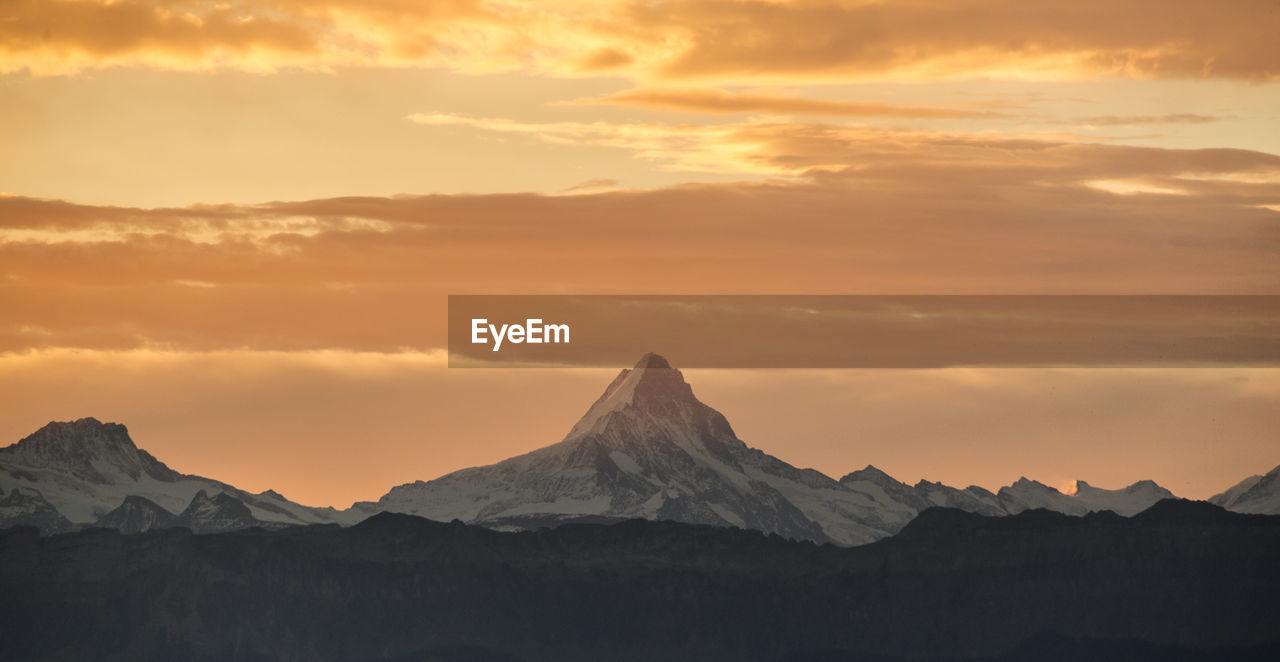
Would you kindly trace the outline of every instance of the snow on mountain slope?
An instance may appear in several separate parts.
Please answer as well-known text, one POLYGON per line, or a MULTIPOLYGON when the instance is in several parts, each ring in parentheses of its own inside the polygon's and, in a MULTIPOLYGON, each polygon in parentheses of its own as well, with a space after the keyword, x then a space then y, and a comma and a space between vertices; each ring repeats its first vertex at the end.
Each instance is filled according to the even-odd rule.
POLYGON ((1007 514, 1016 514, 1025 510, 1040 508, 1072 515, 1081 515, 1096 511, 1108 510, 1124 516, 1132 516, 1149 508, 1163 499, 1178 498, 1172 492, 1149 480, 1138 481, 1124 488, 1110 490, 1094 487, 1081 480, 1076 481, 1075 493, 1067 494, 1054 488, 1024 477, 997 492, 996 499, 1007 514))
POLYGON ((910 486, 895 479, 876 467, 869 465, 864 469, 850 473, 840 479, 841 485, 848 489, 866 494, 883 508, 897 512, 897 519, 903 523, 894 528, 894 532, 921 511, 931 507, 951 507, 986 515, 1002 515, 1007 513, 994 494, 980 487, 972 486, 962 490, 939 483, 921 480, 914 486, 910 486))
POLYGON ((1109 510, 1124 516, 1132 516, 1149 508, 1156 503, 1164 499, 1177 498, 1172 492, 1149 480, 1138 481, 1124 488, 1112 490, 1093 487, 1084 481, 1078 479, 1075 492, 1070 496, 1092 511, 1109 510))
POLYGON ((941 483, 921 480, 912 489, 927 502, 930 507, 935 506, 961 509, 966 511, 989 516, 998 516, 1006 513, 997 496, 984 488, 972 485, 961 490, 941 483))
POLYGON ((1222 493, 1209 498, 1210 502, 1236 512, 1259 514, 1280 514, 1280 465, 1264 475, 1257 475, 1249 477, 1222 493))
POLYGON ((1039 482, 1022 477, 1010 485, 1001 488, 996 494, 998 501, 1008 514, 1017 514, 1026 510, 1037 509, 1046 509, 1070 515, 1082 515, 1089 512, 1089 508, 1054 488, 1039 482))
POLYGON ((1075 494, 1067 494, 1037 481, 1022 478, 994 494, 978 486, 971 486, 961 490, 939 483, 922 480, 912 487, 896 480, 873 466, 864 469, 847 475, 839 481, 847 488, 867 493, 880 504, 892 504, 906 510, 910 518, 927 508, 935 506, 957 508, 979 514, 992 516, 1016 514, 1025 510, 1041 508, 1073 515, 1082 515, 1090 511, 1109 510, 1128 517, 1146 509, 1165 498, 1176 498, 1173 493, 1149 480, 1139 481, 1123 489, 1109 490, 1094 487, 1083 481, 1078 481, 1075 494))
POLYGON ((335 511, 330 508, 311 508, 293 503, 270 491, 255 495, 212 479, 178 473, 135 445, 123 425, 83 418, 73 422, 52 422, 13 445, 0 449, 0 488, 7 493, 17 488, 37 493, 71 523, 81 525, 94 523, 121 505, 129 495, 143 497, 171 513, 182 512, 199 492, 231 494, 249 508, 256 520, 292 524, 333 522, 348 523, 347 519, 359 514, 335 511))
POLYGON ((1258 484, 1262 480, 1262 475, 1254 475, 1246 478, 1222 493, 1213 496, 1208 499, 1209 502, 1229 509, 1230 505, 1235 505, 1240 499, 1242 495, 1246 493, 1258 484))

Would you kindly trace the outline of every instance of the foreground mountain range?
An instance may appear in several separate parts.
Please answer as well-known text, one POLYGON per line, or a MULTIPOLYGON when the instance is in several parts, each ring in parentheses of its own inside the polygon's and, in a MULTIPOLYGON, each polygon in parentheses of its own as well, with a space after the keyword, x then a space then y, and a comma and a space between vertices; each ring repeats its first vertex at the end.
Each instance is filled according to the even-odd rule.
POLYGON ((636 520, 612 524, 572 524, 531 532, 506 532, 391 513, 378 514, 354 526, 318 525, 198 535, 180 528, 131 535, 100 529, 43 538, 31 527, 0 532, 0 660, 237 660, 522 662, 759 661, 1036 660, 1199 661, 1280 660, 1280 516, 1235 514, 1203 502, 1165 500, 1130 519, 1106 512, 1072 517, 1039 509, 996 518, 942 508, 927 509, 894 537, 849 549, 728 528, 636 520))
MULTIPOLYGON (((0 527, 27 524, 52 534, 90 526, 108 527, 131 533, 178 525, 200 532, 312 524, 352 525, 378 512, 408 513, 440 521, 459 520, 501 530, 533 529, 575 521, 614 521, 637 518, 752 529, 796 539, 851 545, 865 544, 896 533, 927 507, 945 506, 983 515, 1014 515, 1030 509, 1045 509, 1071 515, 1107 510, 1131 516, 1174 494, 1146 480, 1118 490, 1099 489, 1080 481, 1070 496, 1026 477, 994 493, 976 486, 960 489, 926 481, 909 486, 870 466, 836 480, 812 469, 799 469, 740 441, 723 415, 699 401, 682 375, 660 356, 648 354, 631 370, 623 370, 561 442, 493 465, 461 470, 436 479, 397 486, 376 502, 361 502, 343 511, 299 505, 272 491, 253 494, 213 479, 177 473, 133 443, 124 426, 87 418, 67 423, 51 423, 12 446, 0 449, 0 527)), ((1280 514, 1280 467, 1265 475, 1250 477, 1210 501, 1237 512, 1280 514)))

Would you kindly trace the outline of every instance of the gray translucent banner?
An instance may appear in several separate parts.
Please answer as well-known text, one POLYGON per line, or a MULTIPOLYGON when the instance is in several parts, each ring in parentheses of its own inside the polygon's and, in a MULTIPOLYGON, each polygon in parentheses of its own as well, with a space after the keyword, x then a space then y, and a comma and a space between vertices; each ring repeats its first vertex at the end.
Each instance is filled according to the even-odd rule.
POLYGON ((1280 366, 1280 295, 1066 295, 865 296, 857 295, 742 296, 738 295, 455 295, 449 297, 449 367, 627 366, 646 352, 658 352, 680 368, 888 368, 1086 366, 1094 367, 1163 366, 1198 367, 1233 365, 1280 366))

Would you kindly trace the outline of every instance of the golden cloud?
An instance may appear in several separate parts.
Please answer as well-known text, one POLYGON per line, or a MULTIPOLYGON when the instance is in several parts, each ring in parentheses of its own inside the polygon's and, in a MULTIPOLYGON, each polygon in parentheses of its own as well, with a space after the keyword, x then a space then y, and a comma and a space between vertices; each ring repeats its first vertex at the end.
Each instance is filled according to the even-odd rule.
POLYGON ((1275 81, 1280 75, 1280 53, 1270 46, 1280 23, 1280 7, 1266 0, 1246 0, 1225 6, 1186 0, 1087 0, 1065 4, 1051 0, 919 0, 907 2, 790 2, 709 0, 701 2, 649 3, 632 7, 631 16, 637 24, 680 35, 680 52, 653 64, 662 78, 751 79, 801 76, 834 79, 898 78, 927 79, 963 76, 1068 77, 1120 75, 1142 78, 1228 78, 1275 81))
MULTIPOLYGON (((0 351, 42 347, 145 348, 396 351, 444 346, 444 296, 467 293, 1210 293, 1280 293, 1276 210, 1280 203, 1280 156, 1242 150, 1177 150, 923 132, 897 132, 839 125, 787 123, 623 127, 617 137, 607 125, 564 123, 545 125, 471 118, 462 123, 486 130, 547 132, 556 140, 617 143, 640 154, 690 142, 715 157, 790 174, 789 180, 692 185, 645 191, 611 190, 554 196, 528 194, 359 197, 166 209, 103 207, 11 196, 0 199, 0 351)), ((690 163, 673 150, 672 163, 690 163)))
POLYGON ((426 3, 403 0, 243 0, 217 3, 188 0, 11 0, 0 12, 0 70, 60 73, 107 66, 144 66, 175 69, 231 68, 268 71, 284 67, 321 69, 344 66, 442 66, 464 71, 522 70, 563 75, 622 74, 645 80, 701 79, 706 81, 928 79, 963 76, 1066 77, 1121 75, 1144 78, 1224 78, 1267 81, 1280 77, 1280 59, 1273 38, 1280 30, 1280 8, 1268 0, 1248 0, 1212 5, 1195 0, 1087 0, 1065 4, 1048 0, 918 0, 907 2, 727 0, 560 2, 453 0, 426 3))

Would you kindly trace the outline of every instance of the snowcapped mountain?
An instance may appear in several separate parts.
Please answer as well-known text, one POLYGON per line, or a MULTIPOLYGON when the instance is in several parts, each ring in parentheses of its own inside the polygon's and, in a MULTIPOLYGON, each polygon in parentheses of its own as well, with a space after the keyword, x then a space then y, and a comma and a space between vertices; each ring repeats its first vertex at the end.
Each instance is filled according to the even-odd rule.
POLYGON ((977 486, 970 486, 962 490, 939 483, 922 480, 912 487, 897 481, 873 466, 865 469, 850 474, 841 479, 841 484, 851 489, 869 491, 875 486, 883 492, 886 498, 896 502, 911 511, 911 517, 929 507, 936 506, 956 508, 979 514, 992 516, 1017 514, 1026 510, 1045 509, 1070 515, 1082 515, 1092 511, 1109 510, 1125 516, 1130 516, 1147 509, 1164 498, 1177 498, 1173 493, 1149 480, 1139 481, 1125 488, 1109 490, 1094 487, 1083 481, 1076 481, 1076 492, 1066 494, 1050 486, 1024 477, 994 493, 977 486))
POLYGON ((1083 515, 1090 511, 1089 507, 1056 489, 1040 482, 1023 477, 1008 486, 1000 488, 995 495, 1007 514, 1016 514, 1026 510, 1045 509, 1072 515, 1083 515))
POLYGON ((655 354, 646 354, 633 369, 623 370, 561 442, 493 465, 461 470, 434 480, 395 487, 372 507, 382 510, 415 514, 438 520, 458 519, 492 526, 520 528, 574 518, 646 518, 757 529, 796 538, 856 544, 884 537, 910 519, 908 510, 891 504, 881 507, 870 494, 849 489, 817 471, 798 469, 741 442, 723 415, 699 401, 679 371, 655 354))
POLYGON ((1081 482, 1075 496, 1024 478, 994 494, 975 485, 962 490, 924 480, 911 487, 870 466, 836 481, 814 470, 797 468, 740 441, 723 415, 699 401, 680 372, 659 355, 647 354, 631 369, 622 371, 561 442, 493 465, 461 470, 434 480, 397 486, 375 504, 361 504, 364 509, 410 513, 438 520, 459 520, 500 528, 529 528, 572 519, 643 518, 751 528, 796 538, 850 545, 873 541, 897 532, 923 510, 936 505, 954 507, 985 515, 1006 515, 1040 507, 1077 516, 1104 508, 1131 515, 1172 494, 1147 480, 1120 490, 1102 490, 1081 482))
MULTIPOLYGON (((326 508, 312 508, 296 504, 273 492, 252 494, 212 479, 178 473, 135 445, 124 425, 84 418, 71 422, 52 422, 11 446, 0 448, 0 489, 4 494, 0 507, 0 525, 32 524, 49 533, 99 522, 112 511, 125 506, 127 497, 141 497, 170 514, 184 511, 201 490, 212 495, 227 493, 248 508, 256 522, 285 524, 344 523, 360 514, 326 508), (42 503, 68 522, 67 526, 50 517, 42 503)), ((140 506, 136 501, 109 520, 126 519, 140 506)))
POLYGON ((1109 510, 1125 516, 1131 516, 1143 511, 1165 498, 1178 498, 1170 491, 1149 480, 1138 481, 1124 488, 1112 490, 1093 487, 1083 480, 1076 480, 1074 493, 1067 494, 1037 481, 1022 478, 1011 485, 1000 489, 995 496, 1007 514, 1016 514, 1025 510, 1040 508, 1072 515, 1081 515, 1096 511, 1109 510))
POLYGON ((1132 516, 1149 508, 1161 500, 1178 498, 1172 492, 1149 480, 1138 481, 1122 489, 1110 490, 1094 487, 1082 480, 1077 480, 1074 493, 1070 497, 1083 504, 1091 511, 1109 510, 1124 516, 1132 516))
POLYGON ((943 484, 922 480, 913 487, 898 481, 874 466, 869 465, 864 469, 850 473, 840 479, 840 483, 848 489, 875 494, 878 490, 883 496, 874 500, 882 504, 898 504, 906 512, 908 521, 921 511, 934 506, 958 508, 971 512, 987 515, 1000 515, 1008 514, 995 495, 976 485, 961 490, 943 484))
POLYGON ((1249 477, 1222 493, 1209 498, 1210 502, 1236 512, 1260 514, 1280 514, 1280 465, 1264 475, 1257 475, 1249 477))

